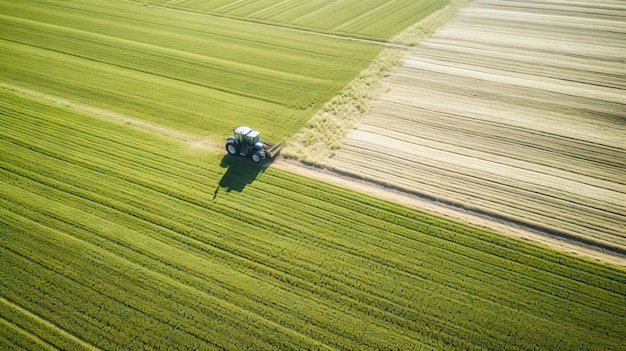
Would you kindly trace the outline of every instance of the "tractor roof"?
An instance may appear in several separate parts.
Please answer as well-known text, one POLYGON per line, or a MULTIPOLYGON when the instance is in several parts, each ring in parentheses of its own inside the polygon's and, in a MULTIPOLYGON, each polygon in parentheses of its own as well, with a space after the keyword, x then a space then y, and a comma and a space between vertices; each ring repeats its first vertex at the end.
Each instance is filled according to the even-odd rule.
POLYGON ((237 128, 233 131, 237 134, 246 135, 252 131, 253 131, 252 128, 245 126, 241 126, 237 128))
POLYGON ((259 132, 255 131, 251 128, 246 126, 240 126, 234 130, 234 133, 237 134, 244 135, 251 138, 256 138, 259 134, 259 132))

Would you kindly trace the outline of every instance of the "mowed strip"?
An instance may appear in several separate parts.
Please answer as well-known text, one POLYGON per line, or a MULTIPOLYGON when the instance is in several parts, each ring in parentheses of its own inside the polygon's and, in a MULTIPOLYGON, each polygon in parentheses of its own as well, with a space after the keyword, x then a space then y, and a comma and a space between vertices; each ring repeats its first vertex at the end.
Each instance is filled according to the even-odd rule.
POLYGON ((35 343, 63 348, 91 345, 100 349, 191 348, 214 349, 338 348, 361 349, 444 349, 481 347, 496 349, 542 347, 617 349, 623 340, 626 312, 622 303, 626 292, 624 269, 602 265, 467 226, 276 169, 264 169, 245 161, 188 147, 187 143, 6 90, 0 90, 0 229, 0 294, 3 302, 1 343, 12 346, 35 343))
POLYGON ((558 1, 523 2, 477 1, 460 12, 455 19, 409 53, 404 63, 388 81, 391 91, 376 102, 357 129, 349 134, 331 165, 336 168, 390 185, 430 199, 584 244, 593 245, 622 254, 626 253, 626 161, 624 157, 626 150, 626 69, 622 63, 626 48, 625 4, 618 1, 587 2, 568 4, 558 1))
POLYGON ((265 125, 264 136, 272 140, 283 140, 297 131, 322 104, 333 96, 377 55, 381 47, 375 44, 351 42, 239 21, 113 1, 97 2, 81 0, 71 2, 41 1, 36 3, 25 1, 0 1, 0 56, 10 58, 1 62, 2 81, 127 115, 132 115, 146 121, 209 137, 221 141, 223 132, 238 124, 265 125))

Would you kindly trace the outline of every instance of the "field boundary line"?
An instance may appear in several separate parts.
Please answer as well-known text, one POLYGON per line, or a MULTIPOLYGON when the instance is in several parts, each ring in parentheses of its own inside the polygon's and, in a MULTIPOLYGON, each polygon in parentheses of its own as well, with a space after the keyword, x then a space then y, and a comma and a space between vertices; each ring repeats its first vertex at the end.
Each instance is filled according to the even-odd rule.
POLYGON ((131 4, 144 6, 183 13, 228 20, 247 23, 253 25, 281 29, 287 31, 308 34, 317 36, 337 39, 342 40, 373 44, 387 47, 408 48, 412 47, 412 45, 401 43, 356 37, 346 36, 337 34, 333 34, 283 25, 279 25, 252 20, 247 20, 242 17, 234 17, 198 11, 170 6, 156 4, 133 0, 122 0, 131 4))
POLYGON ((518 238, 550 247, 556 250, 620 266, 626 266, 626 257, 624 249, 607 246, 575 237, 557 231, 546 229, 523 222, 511 220, 503 216, 486 211, 475 210, 457 203, 442 201, 417 192, 409 191, 403 188, 379 182, 373 179, 361 177, 354 173, 303 162, 296 159, 284 158, 275 161, 274 165, 282 169, 364 193, 372 196, 390 201, 419 210, 428 212, 481 227, 488 228, 506 236, 518 238))
POLYGON ((100 116, 109 119, 129 124, 152 132, 184 141, 196 146, 203 146, 209 148, 221 148, 221 146, 209 141, 205 138, 199 136, 147 122, 122 114, 112 111, 84 104, 67 99, 29 89, 12 84, 0 82, 0 87, 4 89, 17 92, 28 96, 37 98, 60 105, 84 112, 100 116))
MULTIPOLYGON (((86 341, 60 327, 52 322, 47 320, 7 299, 3 296, 0 296, 0 302, 36 320, 41 323, 45 326, 51 329, 55 330, 64 336, 79 344, 85 348, 91 350, 95 350, 99 351, 100 349, 86 341)), ((48 342, 42 339, 37 336, 39 340, 43 341, 48 344, 48 342)), ((29 334, 36 336, 33 334, 29 332, 29 334)), ((54 345, 51 346, 55 347, 54 345)))
POLYGON ((400 44, 383 48, 377 56, 371 61, 369 66, 360 72, 340 91, 311 116, 304 126, 288 139, 283 154, 299 160, 317 165, 326 166, 335 155, 337 150, 341 148, 341 143, 351 130, 355 129, 364 115, 370 108, 372 103, 392 87, 383 79, 393 74, 400 65, 408 58, 407 53, 443 25, 467 4, 471 0, 451 0, 451 2, 390 39, 391 42, 400 44))

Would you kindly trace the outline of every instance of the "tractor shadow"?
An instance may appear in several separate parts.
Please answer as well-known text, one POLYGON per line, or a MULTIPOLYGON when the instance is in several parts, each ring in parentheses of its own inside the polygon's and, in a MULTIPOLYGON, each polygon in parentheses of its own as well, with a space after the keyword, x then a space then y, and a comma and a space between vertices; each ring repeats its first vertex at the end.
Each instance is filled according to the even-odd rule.
POLYGON ((263 173, 266 167, 264 163, 256 164, 251 159, 236 156, 224 155, 220 163, 220 165, 225 171, 216 188, 214 194, 213 199, 215 199, 221 188, 229 192, 234 191, 241 192, 259 176, 259 174, 263 173))

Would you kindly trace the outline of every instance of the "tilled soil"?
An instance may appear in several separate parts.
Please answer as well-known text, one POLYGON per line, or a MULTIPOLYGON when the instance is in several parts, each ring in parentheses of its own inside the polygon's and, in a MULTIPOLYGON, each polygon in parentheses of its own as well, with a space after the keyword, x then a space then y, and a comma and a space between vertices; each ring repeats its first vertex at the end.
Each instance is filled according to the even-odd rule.
POLYGON ((374 102, 356 130, 349 133, 330 165, 338 171, 353 174, 434 202, 569 241, 626 255, 626 3, 622 1, 587 1, 569 2, 553 0, 533 1, 476 0, 457 14, 452 21, 408 53, 404 62, 388 80, 390 91, 374 102))

